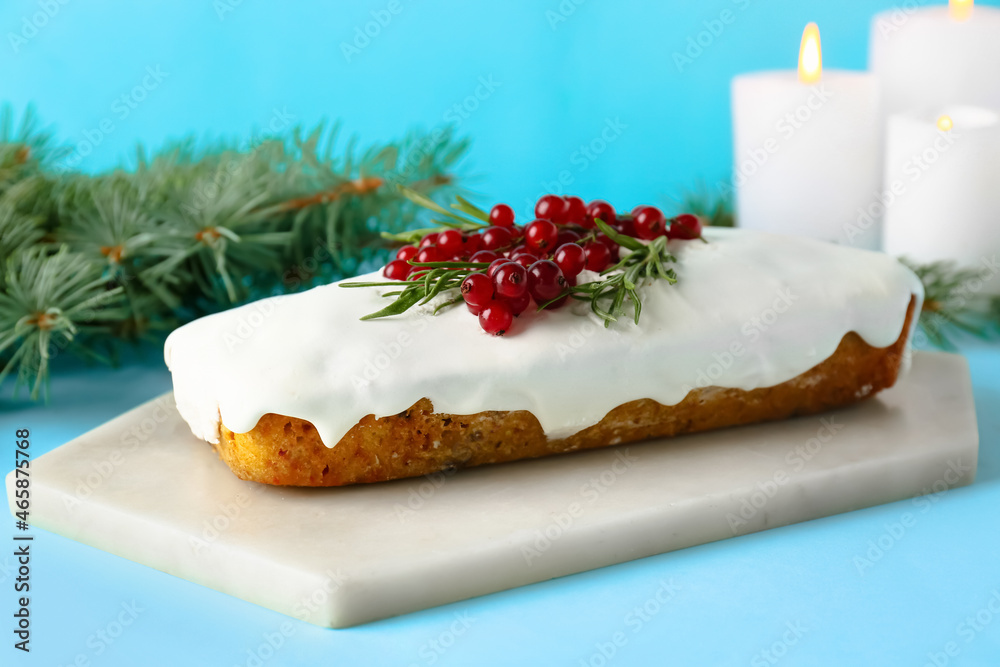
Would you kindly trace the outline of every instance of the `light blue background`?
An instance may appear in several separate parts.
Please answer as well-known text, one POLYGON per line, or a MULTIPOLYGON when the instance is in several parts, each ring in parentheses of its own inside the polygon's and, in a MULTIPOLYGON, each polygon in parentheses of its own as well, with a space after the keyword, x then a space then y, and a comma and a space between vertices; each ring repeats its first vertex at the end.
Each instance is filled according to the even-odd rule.
POLYGON ((456 117, 448 111, 475 93, 481 76, 501 84, 466 119, 458 114, 459 130, 476 140, 465 172, 488 201, 507 200, 520 211, 566 169, 573 180, 567 191, 607 199, 624 209, 642 201, 660 203, 702 180, 715 184, 730 171, 729 81, 733 75, 751 70, 795 67, 802 28, 809 20, 820 23, 826 67, 860 69, 866 66, 868 24, 874 12, 894 6, 887 0, 811 0, 605 1, 473 2, 454 0, 398 0, 401 11, 349 62, 341 50, 390 0, 266 2, 246 0, 221 13, 217 8, 240 0, 130 2, 126 0, 6 0, 0 4, 2 96, 19 108, 32 101, 68 145, 75 145, 107 118, 115 128, 81 164, 86 169, 107 168, 132 155, 137 140, 153 147, 185 134, 242 136, 269 122, 278 108, 307 124, 334 117, 364 141, 385 140, 413 126, 434 127, 456 117), (141 83, 149 66, 169 74, 124 120, 115 101, 141 83), (701 53, 680 71, 673 59, 727 9, 735 18, 717 37, 707 33, 701 53), (59 7, 51 20, 14 53, 8 32, 21 33, 25 17, 37 13, 40 1, 59 7), (627 126, 592 162, 576 151, 600 136, 608 118, 627 126), (563 22, 550 20, 560 6, 576 8, 563 22))
MULTIPOLYGON (((664 201, 683 187, 726 177, 731 157, 727 86, 732 75, 759 68, 793 68, 803 23, 820 22, 827 67, 863 68, 866 58, 868 20, 889 3, 858 0, 775 2, 584 2, 553 30, 545 15, 560 3, 400 0, 403 10, 348 64, 339 46, 388 2, 244 2, 220 19, 211 2, 69 1, 15 54, 8 39, 42 3, 6 0, 0 7, 0 98, 21 107, 31 101, 70 146, 108 117, 116 128, 83 163, 84 169, 103 169, 130 155, 137 139, 151 145, 188 133, 242 136, 269 121, 277 107, 307 124, 330 116, 367 142, 397 136, 411 126, 435 127, 488 76, 501 84, 459 127, 476 141, 464 171, 478 191, 522 208, 564 169, 572 173, 571 191, 628 207, 641 201, 664 201), (737 18, 682 72, 671 58, 726 8, 737 18), (148 66, 170 74, 127 118, 120 119, 114 100, 141 82, 148 66), (574 151, 599 136, 608 118, 628 127, 583 170, 574 151)), ((1000 352, 969 347, 983 445, 976 486, 947 493, 862 577, 851 561, 913 505, 899 503, 708 545, 345 630, 327 631, 293 621, 294 634, 268 664, 428 664, 427 643, 447 631, 457 614, 469 614, 474 623, 434 665, 577 665, 621 629, 629 639, 608 664, 753 664, 754 657, 782 637, 786 624, 800 622, 806 632, 778 665, 919 664, 954 639, 962 651, 950 664, 983 665, 1000 663, 1000 616, 967 643, 956 633, 958 624, 984 607, 1000 585, 1000 352), (654 595, 662 578, 673 579, 682 590, 635 634, 625 616, 654 595)), ((68 665, 81 653, 94 665, 238 665, 287 619, 274 613, 50 534, 38 533, 34 548, 34 651, 28 660, 12 649, 6 624, 0 621, 1 664, 68 665), (134 600, 143 608, 134 624, 100 656, 87 638, 116 618, 121 604, 134 600)), ((145 359, 116 372, 60 364, 50 406, 0 403, 0 435, 28 425, 37 456, 170 387, 155 349, 145 359)), ((0 618, 8 618, 14 602, 7 556, 0 556, 0 618)))

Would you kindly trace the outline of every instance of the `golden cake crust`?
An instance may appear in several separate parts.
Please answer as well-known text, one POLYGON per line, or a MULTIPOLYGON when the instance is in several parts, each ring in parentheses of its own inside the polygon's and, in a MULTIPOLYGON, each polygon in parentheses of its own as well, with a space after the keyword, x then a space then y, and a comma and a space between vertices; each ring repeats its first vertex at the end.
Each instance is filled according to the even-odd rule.
POLYGON ((376 419, 372 414, 362 418, 332 449, 325 446, 312 424, 303 420, 275 414, 265 414, 251 431, 237 434, 222 426, 217 452, 239 478, 274 485, 311 486, 338 486, 419 476, 453 469, 539 457, 562 453, 815 413, 857 402, 893 385, 900 371, 916 303, 912 298, 901 334, 895 343, 885 348, 873 348, 853 331, 844 336, 834 354, 805 373, 778 385, 749 391, 712 387, 692 390, 679 404, 667 407, 647 398, 629 402, 612 409, 600 422, 566 438, 547 439, 534 415, 527 411, 486 411, 471 415, 435 414, 431 401, 424 397, 403 413, 376 419))

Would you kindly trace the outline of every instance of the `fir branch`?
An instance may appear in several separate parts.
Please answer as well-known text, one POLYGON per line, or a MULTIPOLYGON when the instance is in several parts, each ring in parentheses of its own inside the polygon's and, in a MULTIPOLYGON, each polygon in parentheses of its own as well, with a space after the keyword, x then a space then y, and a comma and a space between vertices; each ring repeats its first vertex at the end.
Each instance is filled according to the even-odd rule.
POLYGON ((0 115, 0 283, 8 312, 0 321, 0 365, 31 386, 36 397, 47 376, 48 356, 28 352, 44 339, 88 356, 133 341, 240 302, 341 279, 386 258, 389 248, 381 233, 397 234, 417 225, 420 208, 400 193, 397 184, 427 198, 455 193, 455 170, 469 142, 457 139, 450 128, 429 134, 410 132, 401 141, 359 149, 355 140, 340 142, 338 127, 292 128, 280 134, 255 136, 249 141, 222 140, 200 145, 188 138, 151 153, 138 146, 134 168, 93 175, 70 171, 58 163, 59 152, 30 109, 16 128, 13 115, 7 108, 0 115), (28 295, 66 313, 61 295, 34 294, 21 274, 30 267, 39 276, 46 270, 63 271, 66 265, 91 278, 84 287, 115 296, 114 306, 99 309, 93 326, 67 325, 25 327, 22 314, 11 320, 15 290, 21 311, 28 295))
POLYGON ((362 195, 372 191, 382 186, 384 182, 381 178, 368 177, 342 183, 329 190, 306 196, 294 198, 277 204, 273 209, 276 213, 300 210, 311 206, 330 203, 348 194, 362 195))
MULTIPOLYGON (((41 220, 37 217, 20 214, 11 202, 0 200, 0 267, 5 266, 8 259, 12 256, 28 249, 40 241, 43 235, 41 220)), ((4 285, 4 273, 0 271, 0 286, 4 285)))
POLYGON ((188 285, 192 282, 198 286, 202 297, 216 303, 236 303, 250 297, 252 287, 242 280, 242 276, 263 270, 274 274, 280 270, 282 251, 293 241, 291 231, 274 231, 269 223, 268 211, 261 208, 268 198, 264 175, 247 170, 231 176, 232 163, 225 161, 210 172, 198 176, 193 185, 197 191, 214 193, 201 200, 192 201, 174 196, 158 211, 164 227, 170 229, 167 236, 154 252, 162 259, 142 274, 149 279, 167 285, 170 276, 182 267, 189 276, 188 285))
POLYGON ((956 350, 955 334, 962 332, 983 339, 996 338, 1000 332, 1000 300, 979 294, 982 284, 979 270, 960 267, 954 262, 937 262, 921 265, 905 258, 899 259, 914 272, 924 285, 925 296, 918 322, 920 329, 932 345, 941 349, 956 350))
POLYGON ((706 225, 717 227, 735 227, 734 203, 730 194, 722 193, 714 193, 705 183, 701 182, 693 189, 684 191, 680 197, 679 210, 701 217, 706 225))
POLYGON ((11 185, 40 171, 44 161, 48 158, 51 136, 49 132, 41 129, 37 116, 33 108, 29 107, 22 115, 20 122, 15 130, 14 112, 7 104, 0 108, 0 194, 6 191, 11 185))
POLYGON ((11 373, 16 374, 15 393, 21 384, 29 385, 32 399, 37 399, 41 390, 46 384, 49 360, 61 350, 68 348, 92 356, 96 355, 78 344, 80 336, 108 331, 109 326, 127 316, 127 312, 121 308, 121 288, 108 289, 99 271, 83 256, 70 253, 66 247, 51 255, 41 246, 21 253, 7 262, 5 269, 5 288, 0 294, 0 354, 10 351, 9 359, 0 372, 0 383, 11 373))
POLYGON ((105 275, 110 279, 120 279, 127 263, 133 261, 158 240, 156 226, 134 188, 126 181, 114 179, 94 179, 93 187, 84 191, 73 215, 67 216, 65 224, 56 230, 55 237, 58 242, 73 247, 76 252, 90 258, 95 265, 103 265, 105 275))

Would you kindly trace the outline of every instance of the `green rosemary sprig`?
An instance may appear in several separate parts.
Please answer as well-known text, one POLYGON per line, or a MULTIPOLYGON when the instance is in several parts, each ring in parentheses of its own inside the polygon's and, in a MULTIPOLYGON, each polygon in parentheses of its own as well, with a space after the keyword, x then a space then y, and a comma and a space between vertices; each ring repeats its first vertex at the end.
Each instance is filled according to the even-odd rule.
POLYGON ((409 230, 397 233, 382 232, 381 237, 389 241, 406 245, 417 244, 427 234, 440 232, 446 229, 457 229, 463 232, 473 232, 489 226, 489 215, 461 196, 456 195, 457 203, 452 204, 452 208, 476 219, 471 220, 446 209, 427 197, 398 183, 396 187, 399 193, 406 199, 421 207, 442 215, 444 219, 432 219, 438 226, 409 230))
POLYGON ((673 269, 665 265, 677 260, 667 249, 667 238, 661 236, 646 244, 617 232, 600 219, 594 219, 598 229, 630 252, 616 264, 604 270, 599 280, 570 287, 568 293, 575 299, 589 302, 593 313, 604 320, 605 327, 609 327, 620 316, 624 314, 626 298, 632 305, 635 324, 639 322, 641 311, 641 301, 638 290, 647 281, 662 279, 671 284, 677 283, 677 276, 673 269), (603 305, 610 300, 610 305, 603 305))
MULTIPOLYGON (((616 231, 601 220, 596 219, 597 229, 627 250, 628 254, 616 264, 603 271, 599 280, 570 287, 556 299, 538 306, 539 311, 553 303, 568 296, 581 301, 587 301, 595 314, 603 319, 607 328, 624 313, 626 298, 632 305, 637 325, 642 311, 638 289, 650 280, 662 279, 671 284, 677 283, 676 273, 666 265, 677 260, 668 250, 666 237, 660 237, 646 244, 616 231)), ((343 288, 372 287, 384 288, 397 286, 404 289, 387 291, 383 296, 396 298, 385 308, 360 318, 367 320, 402 314, 414 306, 426 304, 440 295, 459 289, 464 279, 472 273, 485 271, 490 264, 457 261, 425 263, 411 262, 417 276, 416 280, 340 283, 343 288)), ((454 207, 475 214, 484 213, 462 198, 454 207)), ((463 300, 459 296, 455 296, 435 307, 434 314, 463 300)), ((592 239, 592 235, 579 240, 580 244, 592 239)), ((432 233, 440 229, 425 230, 432 233)), ((412 242, 420 241, 418 236, 412 242)))
MULTIPOLYGON (((414 306, 428 303, 440 294, 459 288, 466 277, 473 273, 484 271, 489 267, 489 263, 457 262, 440 262, 424 263, 410 262, 416 268, 414 272, 419 277, 415 280, 401 281, 359 282, 341 283, 340 286, 345 288, 368 287, 383 287, 400 286, 404 289, 387 292, 382 296, 389 297, 396 297, 394 301, 383 309, 362 317, 363 321, 401 314, 414 306)), ((441 304, 435 309, 434 314, 446 307, 459 303, 460 297, 441 304)))
POLYGON ((483 223, 479 227, 488 226, 490 222, 489 214, 476 206, 461 196, 456 194, 457 203, 452 204, 452 208, 461 211, 467 215, 477 219, 483 223))

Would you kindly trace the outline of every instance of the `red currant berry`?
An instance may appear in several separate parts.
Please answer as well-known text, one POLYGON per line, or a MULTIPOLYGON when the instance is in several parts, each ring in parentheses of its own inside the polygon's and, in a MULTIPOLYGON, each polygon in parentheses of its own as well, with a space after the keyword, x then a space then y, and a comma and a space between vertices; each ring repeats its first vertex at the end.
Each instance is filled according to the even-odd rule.
POLYGON ((486 229, 482 235, 482 248, 488 250, 497 250, 510 245, 513 240, 513 234, 511 228, 493 226, 486 229))
POLYGON ((483 306, 474 305, 466 302, 466 306, 470 313, 477 316, 482 312, 483 306))
POLYGON ((513 259, 520 255, 525 254, 531 254, 532 250, 525 245, 518 245, 506 254, 512 259, 513 259))
POLYGON ((463 298, 467 304, 480 307, 484 306, 493 299, 494 289, 493 283, 485 274, 479 273, 473 273, 466 277, 461 284, 460 290, 463 298))
POLYGON ((429 245, 422 248, 415 257, 415 261, 419 263, 439 262, 444 260, 438 247, 434 245, 429 245))
POLYGON ((518 316, 530 306, 531 302, 531 297, 527 290, 519 297, 504 299, 514 316, 518 316))
POLYGON ((546 219, 538 219, 529 224, 525 230, 525 239, 528 246, 533 249, 539 251, 544 252, 555 247, 556 242, 558 235, 558 229, 554 223, 546 219))
POLYGON ((562 228, 559 231, 554 248, 557 248, 563 244, 575 242, 581 238, 580 234, 570 229, 562 228))
POLYGON ((494 206, 491 210, 489 216, 490 223, 495 226, 502 227, 511 227, 514 225, 515 215, 513 210, 510 206, 501 203, 494 206))
POLYGON ((418 252, 418 248, 416 246, 408 245, 409 246, 404 246, 399 249, 396 254, 396 259, 407 261, 416 256, 418 252))
POLYGON ((562 294, 566 284, 565 278, 555 262, 548 260, 538 260, 528 270, 528 288, 532 297, 540 306, 562 294))
POLYGON ((568 212, 568 204, 565 199, 557 195, 550 194, 544 196, 538 200, 535 209, 536 218, 548 220, 554 223, 562 223, 566 221, 566 215, 568 212))
POLYGON ((448 258, 453 258, 457 256, 461 253, 463 246, 463 240, 461 232, 455 229, 449 229, 438 234, 437 246, 442 255, 448 258))
POLYGON ((558 247, 554 255, 554 260, 566 278, 575 277, 585 268, 586 262, 586 255, 582 246, 573 243, 567 243, 558 247))
POLYGON ((499 257, 495 252, 488 250, 480 250, 472 255, 469 261, 475 263, 491 263, 499 257))
POLYGON ((513 261, 526 268, 530 267, 534 262, 538 261, 538 257, 532 254, 528 253, 521 253, 513 257, 513 261))
POLYGON ((599 242, 588 242, 584 247, 584 251, 586 259, 585 267, 591 271, 600 272, 609 266, 611 258, 611 254, 606 245, 599 242))
POLYGON ((663 235, 665 232, 666 227, 664 214, 657 208, 652 206, 644 206, 634 215, 634 225, 636 236, 641 239, 646 240, 651 240, 663 235))
POLYGON ((593 200, 587 207, 587 215, 583 225, 589 228, 597 226, 592 221, 596 218, 600 219, 610 225, 614 223, 616 219, 615 210, 609 203, 601 200, 593 200))
POLYGON ((479 315, 479 319, 480 325, 485 332, 497 336, 503 336, 511 326, 513 316, 509 305, 503 301, 498 300, 494 300, 484 307, 479 315))
POLYGON ((637 235, 634 218, 618 216, 616 219, 615 223, 611 225, 615 230, 622 234, 635 237, 637 235))
POLYGON ((419 248, 423 248, 437 243, 438 233, 429 233, 421 239, 419 244, 419 248))
POLYGON ((473 233, 465 236, 463 240, 463 245, 462 254, 465 255, 470 256, 482 249, 482 239, 481 234, 473 233))
POLYGON ((690 214, 681 214, 673 219, 671 224, 667 232, 668 239, 676 239, 689 240, 701 237, 702 233, 702 223, 698 217, 690 214))
POLYGON ((587 208, 586 203, 579 197, 573 196, 564 197, 566 202, 565 223, 568 224, 585 225, 587 218, 587 208))
POLYGON ((508 258, 500 257, 495 260, 491 263, 487 269, 486 275, 491 279, 499 267, 512 261, 508 258))
POLYGON ((399 281, 405 280, 413 267, 404 260, 397 259, 390 262, 383 268, 383 276, 390 280, 399 281))
POLYGON ((619 256, 620 246, 613 240, 609 237, 603 234, 599 234, 595 237, 597 241, 605 245, 609 251, 610 255, 609 261, 612 262, 617 261, 619 256))
POLYGON ((497 268, 492 277, 495 292, 498 297, 507 298, 517 298, 527 291, 527 273, 525 267, 515 262, 509 262, 506 264, 502 265, 497 268))

